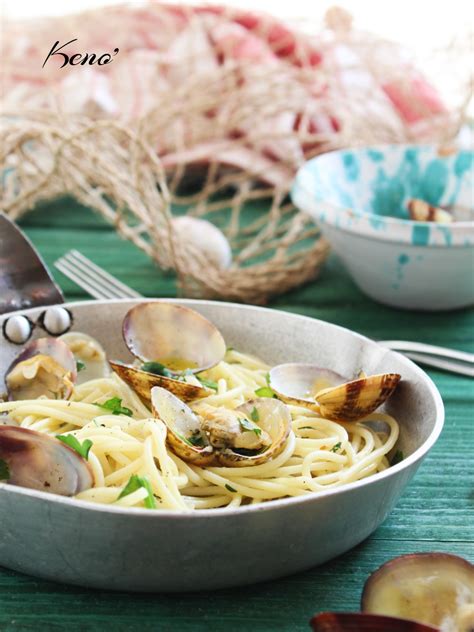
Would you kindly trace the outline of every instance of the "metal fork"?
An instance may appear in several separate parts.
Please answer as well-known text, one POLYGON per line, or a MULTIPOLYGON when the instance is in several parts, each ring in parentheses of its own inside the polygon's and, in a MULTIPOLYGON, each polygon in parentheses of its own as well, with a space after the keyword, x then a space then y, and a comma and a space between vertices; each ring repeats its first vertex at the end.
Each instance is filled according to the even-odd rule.
POLYGON ((95 264, 89 259, 76 250, 71 250, 55 262, 54 266, 66 276, 87 292, 93 297, 97 299, 134 298, 140 298, 143 296, 95 264))
MULTIPOLYGON (((124 284, 91 261, 86 257, 76 250, 71 250, 55 262, 54 266, 92 296, 97 299, 132 298, 141 298, 141 294, 124 284)), ((402 353, 418 363, 455 373, 474 377, 474 354, 459 351, 437 346, 408 341, 379 341, 383 346, 402 353)))

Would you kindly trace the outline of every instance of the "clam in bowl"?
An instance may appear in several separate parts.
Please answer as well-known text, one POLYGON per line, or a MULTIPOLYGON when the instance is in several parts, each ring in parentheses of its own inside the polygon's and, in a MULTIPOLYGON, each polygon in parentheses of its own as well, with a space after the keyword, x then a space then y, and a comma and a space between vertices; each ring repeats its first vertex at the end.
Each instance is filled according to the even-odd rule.
POLYGON ((321 155, 305 163, 298 172, 292 190, 292 198, 296 206, 313 218, 361 290, 375 300, 394 307, 422 310, 445 310, 465 307, 474 304, 474 235, 472 150, 444 151, 434 146, 406 145, 389 145, 336 151, 321 155), (409 209, 420 202, 428 209, 426 213, 411 213, 409 209))
MULTIPOLYGON (((443 405, 437 389, 427 375, 410 360, 344 328, 315 319, 257 307, 192 300, 168 301, 164 303, 193 309, 216 326, 228 346, 260 358, 271 366, 306 363, 328 368, 328 374, 358 375, 362 366, 367 375, 398 374, 403 378, 380 409, 397 419, 400 432, 396 446, 405 456, 401 461, 362 479, 320 491, 253 504, 187 511, 104 505, 0 481, 0 566, 51 580, 103 589, 158 592, 210 590, 270 580, 307 569, 344 553, 369 536, 385 519, 440 434, 444 419, 443 405)), ((131 309, 143 303, 137 300, 71 303, 67 306, 74 318, 70 333, 84 332, 73 340, 77 348, 89 343, 88 335, 100 341, 108 357, 127 365, 133 361, 133 354, 144 354, 148 351, 132 345, 132 353, 122 335, 122 322, 131 309)), ((153 388, 153 404, 163 420, 176 398, 167 388, 183 384, 171 377, 167 382, 161 376, 161 386, 153 388)), ((266 431, 275 456, 288 436, 286 412, 278 417, 282 424, 268 424, 257 437, 262 440, 266 431)), ((1 338, 0 375, 8 377, 22 348, 6 339, 3 333, 1 338)), ((83 476, 73 480, 70 495, 78 482, 81 488, 89 486, 90 471, 86 463, 64 445, 64 452, 83 476)), ((254 401, 255 411, 261 403, 260 418, 265 417, 265 408, 273 401, 277 411, 287 409, 280 400, 254 401)), ((34 308, 21 313, 37 322, 43 310, 34 308)), ((36 352, 42 334, 35 330, 29 343, 36 352)), ((2 326, 6 319, 20 316, 20 312, 0 317, 0 333, 9 329, 2 326)), ((207 446, 192 453, 200 458, 211 449, 207 446)), ((270 376, 278 386, 284 366, 278 374, 270 376)), ((186 430, 175 425, 175 440, 186 430)), ((51 447, 60 443, 53 436, 46 443, 51 447)), ((28 438, 37 442, 38 433, 31 430, 28 438)), ((186 405, 177 411, 189 419, 186 405)), ((209 362, 207 358, 196 358, 196 364, 209 362)), ((314 402, 305 398, 304 405, 313 406, 314 402)), ((219 337, 215 346, 221 356, 219 337)), ((51 345, 56 351, 64 345, 51 345)), ((178 423, 184 418, 174 415, 178 423)), ((21 428, 21 436, 29 432, 21 428)))

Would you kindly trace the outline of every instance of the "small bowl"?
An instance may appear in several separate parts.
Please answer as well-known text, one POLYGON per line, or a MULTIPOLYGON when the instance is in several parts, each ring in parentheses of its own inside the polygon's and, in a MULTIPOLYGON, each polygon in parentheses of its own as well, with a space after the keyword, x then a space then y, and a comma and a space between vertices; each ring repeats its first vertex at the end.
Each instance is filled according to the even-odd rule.
POLYGON ((433 146, 405 145, 392 145, 330 152, 308 161, 298 171, 292 191, 293 202, 313 218, 344 263, 358 286, 373 299, 389 305, 408 309, 443 310, 465 307, 474 303, 474 286, 472 268, 474 261, 474 221, 466 221, 472 214, 472 151, 444 152, 433 146), (407 201, 412 198, 422 199, 432 205, 458 208, 462 220, 447 224, 409 220, 407 201))

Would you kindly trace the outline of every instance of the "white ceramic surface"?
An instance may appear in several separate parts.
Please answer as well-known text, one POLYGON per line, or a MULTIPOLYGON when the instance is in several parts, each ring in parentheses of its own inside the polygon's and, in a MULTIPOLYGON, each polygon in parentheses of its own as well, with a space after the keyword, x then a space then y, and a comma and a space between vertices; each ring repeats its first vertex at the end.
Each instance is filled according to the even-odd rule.
MULTIPOLYGON (((372 477, 318 494, 238 508, 206 510, 186 515, 171 512, 103 506, 0 483, 0 565, 47 579, 105 589, 161 592, 215 589, 277 578, 320 564, 350 549, 371 534, 387 516, 441 431, 444 418, 443 404, 435 386, 423 371, 406 358, 344 328, 306 317, 255 307, 203 301, 172 301, 195 308, 218 326, 228 345, 260 356, 271 364, 296 361, 317 363, 343 374, 353 374, 362 367, 368 373, 395 371, 402 374, 403 381, 387 405, 387 411, 396 416, 401 425, 401 435, 398 446, 406 456, 402 462, 372 477)), ((121 336, 121 322, 128 309, 139 301, 122 301, 73 303, 68 305, 74 316, 74 329, 86 332, 100 339, 111 358, 126 360, 129 356, 121 336)), ((0 375, 20 349, 1 338, 0 375)), ((41 309, 25 311, 33 321, 40 315, 41 309)))
POLYGON ((463 307, 474 304, 474 221, 459 221, 449 224, 410 221, 406 207, 409 198, 420 198, 434 205, 463 208, 461 215, 468 216, 473 207, 472 152, 466 151, 441 157, 435 146, 397 145, 331 152, 310 160, 298 171, 292 192, 293 202, 314 219, 361 289, 372 298, 392 306, 424 310, 443 310, 463 307))

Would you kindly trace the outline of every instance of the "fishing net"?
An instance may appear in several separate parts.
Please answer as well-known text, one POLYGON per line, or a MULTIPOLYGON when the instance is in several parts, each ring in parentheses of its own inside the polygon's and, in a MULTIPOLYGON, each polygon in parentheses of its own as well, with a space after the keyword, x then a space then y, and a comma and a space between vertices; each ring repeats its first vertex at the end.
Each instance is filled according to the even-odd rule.
POLYGON ((456 135, 463 119, 466 100, 448 111, 436 91, 394 44, 352 29, 350 16, 339 8, 328 11, 325 23, 310 36, 289 27, 269 16, 221 7, 190 7, 153 3, 138 6, 119 6, 65 17, 6 24, 4 28, 1 77, 3 94, 0 158, 3 177, 1 209, 16 219, 39 202, 70 194, 111 221, 121 235, 136 244, 164 269, 175 269, 182 295, 260 303, 316 277, 329 248, 310 219, 293 207, 289 194, 294 174, 307 158, 342 147, 391 142, 422 141, 448 142, 456 135), (40 67, 58 36, 69 58, 77 52, 77 65, 60 67, 64 58, 54 54, 40 67), (108 64, 99 66, 96 59, 119 48, 108 64), (211 226, 182 220, 182 215, 211 222, 211 226), (96 63, 89 65, 92 52, 96 63))

